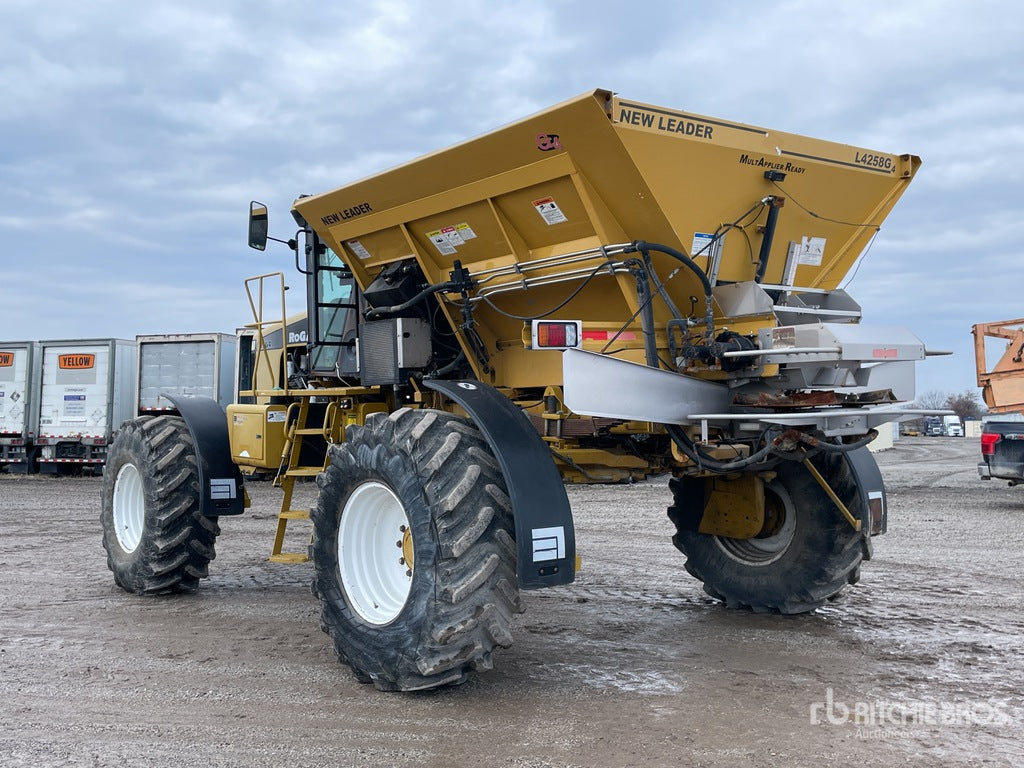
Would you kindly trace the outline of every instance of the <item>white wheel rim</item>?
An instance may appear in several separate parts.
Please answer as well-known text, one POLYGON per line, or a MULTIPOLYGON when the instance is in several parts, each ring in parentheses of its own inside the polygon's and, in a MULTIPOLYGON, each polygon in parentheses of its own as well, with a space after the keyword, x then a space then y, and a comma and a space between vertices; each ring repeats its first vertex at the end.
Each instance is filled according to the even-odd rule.
POLYGON ((113 521, 115 533, 118 543, 125 552, 133 552, 141 542, 145 516, 145 497, 141 475, 133 464, 126 464, 121 467, 116 478, 113 495, 113 521))
POLYGON ((401 612, 411 592, 413 561, 408 518, 401 502, 391 489, 379 482, 371 481, 358 486, 349 497, 342 512, 338 536, 338 560, 341 580, 349 605, 365 622, 380 626, 392 622, 401 612))

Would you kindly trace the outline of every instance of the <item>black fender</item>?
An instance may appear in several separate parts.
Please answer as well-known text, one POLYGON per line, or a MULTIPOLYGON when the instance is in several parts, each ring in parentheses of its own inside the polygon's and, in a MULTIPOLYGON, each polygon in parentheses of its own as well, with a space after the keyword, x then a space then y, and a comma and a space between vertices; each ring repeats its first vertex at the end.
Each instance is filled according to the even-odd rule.
POLYGON ((887 502, 885 488, 881 472, 873 455, 866 446, 844 453, 843 456, 856 482, 860 501, 860 508, 849 511, 862 522, 862 532, 868 537, 885 533, 887 528, 887 502))
POLYGON ((464 380, 423 380, 423 385, 444 395, 465 409, 476 426, 485 437, 502 470, 513 507, 517 547, 517 575, 519 586, 525 590, 572 583, 575 577, 575 538, 572 514, 563 482, 548 448, 523 412, 495 388, 478 381, 464 380))
POLYGON ((243 514, 245 507, 242 475, 237 465, 232 461, 226 413, 216 400, 208 398, 161 394, 172 403, 184 420, 192 437, 197 463, 200 488, 200 511, 204 516, 213 517, 243 514))

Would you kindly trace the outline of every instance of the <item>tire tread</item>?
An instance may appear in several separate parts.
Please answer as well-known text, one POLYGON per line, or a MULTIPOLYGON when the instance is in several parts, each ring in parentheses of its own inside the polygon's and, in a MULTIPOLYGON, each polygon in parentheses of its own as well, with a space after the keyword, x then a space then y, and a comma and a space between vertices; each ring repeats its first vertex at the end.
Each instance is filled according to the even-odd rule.
POLYGON ((116 583, 127 591, 147 595, 195 591, 199 580, 208 575, 208 564, 215 556, 215 541, 220 532, 218 520, 200 515, 198 472, 191 436, 183 420, 178 416, 162 415, 141 417, 126 423, 119 431, 111 446, 104 476, 102 522, 108 564, 116 583), (145 496, 145 515, 142 538, 135 550, 128 554, 121 549, 113 529, 113 495, 119 469, 128 463, 134 464, 142 477, 145 496))
MULTIPOLYGON (((668 516, 678 529, 672 539, 674 545, 687 556, 685 568, 692 576, 702 582, 704 591, 711 597, 724 603, 731 609, 748 609, 758 613, 800 614, 812 611, 834 598, 848 585, 857 582, 863 551, 863 535, 850 527, 803 466, 780 465, 780 477, 785 477, 796 506, 804 505, 808 511, 805 517, 798 510, 798 526, 814 526, 817 540, 830 537, 817 551, 802 552, 800 562, 791 562, 787 570, 773 567, 742 566, 717 553, 716 537, 685 530, 681 525, 685 504, 681 496, 686 485, 675 478, 669 484, 677 503, 668 509, 668 516), (744 568, 759 575, 756 586, 751 586, 752 579, 738 578, 744 568)), ((856 498, 856 483, 843 462, 833 459, 818 469, 829 478, 834 490, 849 504, 856 498)))
POLYGON ((479 431, 465 419, 446 412, 403 408, 383 418, 368 419, 362 428, 349 428, 345 443, 332 447, 330 467, 317 479, 322 492, 312 515, 314 526, 314 561, 316 574, 313 592, 321 598, 321 624, 331 637, 336 657, 351 666, 359 681, 371 682, 381 690, 417 690, 462 683, 472 671, 491 668, 493 648, 511 645, 511 617, 523 610, 515 578, 516 553, 510 502, 499 465, 479 431), (417 542, 417 568, 421 566, 420 545, 434 548, 431 597, 418 619, 410 621, 408 646, 391 648, 385 640, 388 629, 367 632, 347 606, 337 576, 336 530, 346 488, 367 471, 382 476, 413 475, 431 517, 432 543, 417 542))

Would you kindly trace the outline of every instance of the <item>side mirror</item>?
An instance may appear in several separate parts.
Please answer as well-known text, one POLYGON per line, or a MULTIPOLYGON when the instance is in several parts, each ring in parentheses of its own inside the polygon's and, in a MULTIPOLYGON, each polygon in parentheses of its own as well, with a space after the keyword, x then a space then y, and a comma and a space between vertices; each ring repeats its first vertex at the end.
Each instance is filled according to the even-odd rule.
POLYGON ((250 206, 248 238, 249 243, 249 247, 262 251, 265 250, 268 237, 268 210, 265 205, 256 201, 251 201, 250 206))

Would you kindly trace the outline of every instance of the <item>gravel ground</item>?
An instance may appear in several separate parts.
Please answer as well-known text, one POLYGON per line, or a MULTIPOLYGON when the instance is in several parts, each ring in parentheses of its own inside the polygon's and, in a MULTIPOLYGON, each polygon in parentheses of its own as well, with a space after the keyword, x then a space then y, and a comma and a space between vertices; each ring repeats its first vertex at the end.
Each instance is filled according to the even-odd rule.
POLYGON ((217 558, 197 595, 145 599, 120 592, 106 568, 98 519, 100 480, 0 475, 0 763, 4 766, 341 766, 619 766, 1024 765, 1024 655, 1019 647, 1024 629, 1024 489, 978 480, 976 439, 908 438, 878 456, 889 488, 889 534, 878 539, 860 584, 814 614, 789 618, 730 611, 706 598, 671 544, 666 481, 570 488, 584 568, 573 586, 526 594, 527 613, 517 618, 514 647, 496 654, 496 668, 457 688, 416 694, 384 694, 359 683, 335 660, 319 627, 317 603, 308 590, 311 568, 267 563, 280 492, 266 483, 249 484, 255 507, 244 517, 223 519, 217 558))

